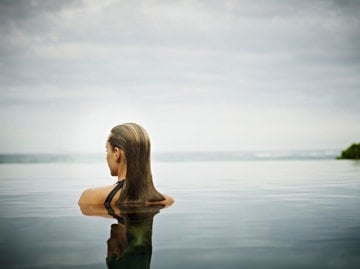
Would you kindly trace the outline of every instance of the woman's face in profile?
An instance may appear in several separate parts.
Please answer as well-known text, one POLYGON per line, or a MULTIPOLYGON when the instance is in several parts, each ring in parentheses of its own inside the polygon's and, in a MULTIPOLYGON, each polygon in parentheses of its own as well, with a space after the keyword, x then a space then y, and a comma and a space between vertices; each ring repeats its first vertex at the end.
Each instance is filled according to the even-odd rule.
POLYGON ((112 149, 112 148, 108 141, 106 144, 106 151, 107 153, 106 158, 107 162, 110 172, 111 176, 117 176, 118 164, 117 159, 115 155, 115 153, 112 149))

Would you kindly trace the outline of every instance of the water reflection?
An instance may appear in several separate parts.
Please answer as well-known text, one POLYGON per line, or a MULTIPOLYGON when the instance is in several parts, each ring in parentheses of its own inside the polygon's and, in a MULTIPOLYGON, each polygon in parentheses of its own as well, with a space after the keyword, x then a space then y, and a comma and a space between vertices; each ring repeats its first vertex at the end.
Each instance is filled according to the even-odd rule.
POLYGON ((111 225, 110 233, 110 237, 107 241, 107 252, 106 263, 109 268, 142 268, 140 269, 150 268, 152 249, 152 236, 153 218, 164 206, 160 205, 144 206, 137 205, 133 206, 105 207, 100 206, 88 208, 80 208, 85 215, 101 216, 105 217, 106 215, 112 217, 118 221, 111 225))
POLYGON ((111 227, 110 237, 107 242, 107 254, 106 261, 108 268, 150 268, 150 264, 152 252, 152 236, 153 218, 163 206, 134 207, 136 206, 128 207, 123 206, 119 208, 119 212, 116 214, 112 208, 107 208, 110 215, 118 220, 118 224, 112 224, 111 227))

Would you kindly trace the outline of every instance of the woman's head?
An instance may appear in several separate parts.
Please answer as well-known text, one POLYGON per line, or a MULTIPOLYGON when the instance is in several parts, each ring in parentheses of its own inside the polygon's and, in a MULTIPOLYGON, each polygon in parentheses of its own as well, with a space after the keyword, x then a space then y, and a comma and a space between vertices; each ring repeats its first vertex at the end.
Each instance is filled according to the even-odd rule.
POLYGON ((124 124, 118 125, 113 128, 112 129, 107 142, 107 151, 113 154, 108 154, 107 158, 110 170, 112 175, 114 176, 118 175, 118 168, 116 165, 116 163, 124 162, 129 170, 130 169, 129 173, 134 172, 139 172, 149 170, 148 172, 151 173, 150 162, 150 140, 148 135, 144 129, 140 125, 133 123, 126 123, 124 124))
POLYGON ((150 141, 148 134, 140 125, 133 123, 125 123, 114 127, 111 132, 107 141, 111 151, 115 153, 116 158, 108 158, 109 167, 112 175, 118 175, 116 169, 118 169, 115 162, 120 163, 124 166, 126 181, 122 191, 119 202, 139 202, 160 201, 164 199, 162 195, 156 191, 153 185, 151 170, 150 154, 151 150, 150 141))

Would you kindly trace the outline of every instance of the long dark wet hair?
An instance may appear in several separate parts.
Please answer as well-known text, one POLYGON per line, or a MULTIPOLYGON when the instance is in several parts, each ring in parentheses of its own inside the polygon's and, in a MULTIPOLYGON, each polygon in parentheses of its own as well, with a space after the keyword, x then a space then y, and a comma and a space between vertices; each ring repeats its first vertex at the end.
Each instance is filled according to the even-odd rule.
POLYGON ((151 168, 150 154, 151 152, 150 140, 146 131, 140 126, 134 123, 125 123, 114 127, 111 131, 108 141, 113 150, 117 147, 123 151, 126 157, 127 169, 125 183, 122 189, 118 204, 127 203, 135 203, 156 202, 165 200, 164 196, 157 191, 153 183, 151 168))

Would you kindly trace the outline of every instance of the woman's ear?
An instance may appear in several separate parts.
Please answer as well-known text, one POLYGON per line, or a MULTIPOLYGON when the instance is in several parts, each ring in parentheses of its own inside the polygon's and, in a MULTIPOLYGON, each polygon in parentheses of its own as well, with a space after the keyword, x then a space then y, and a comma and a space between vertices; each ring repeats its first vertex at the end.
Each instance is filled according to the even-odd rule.
POLYGON ((119 156, 118 160, 119 164, 121 162, 125 164, 127 163, 126 155, 124 151, 123 150, 119 148, 119 156))
POLYGON ((114 156, 117 161, 120 162, 121 160, 122 151, 117 147, 115 147, 114 150, 114 156))

